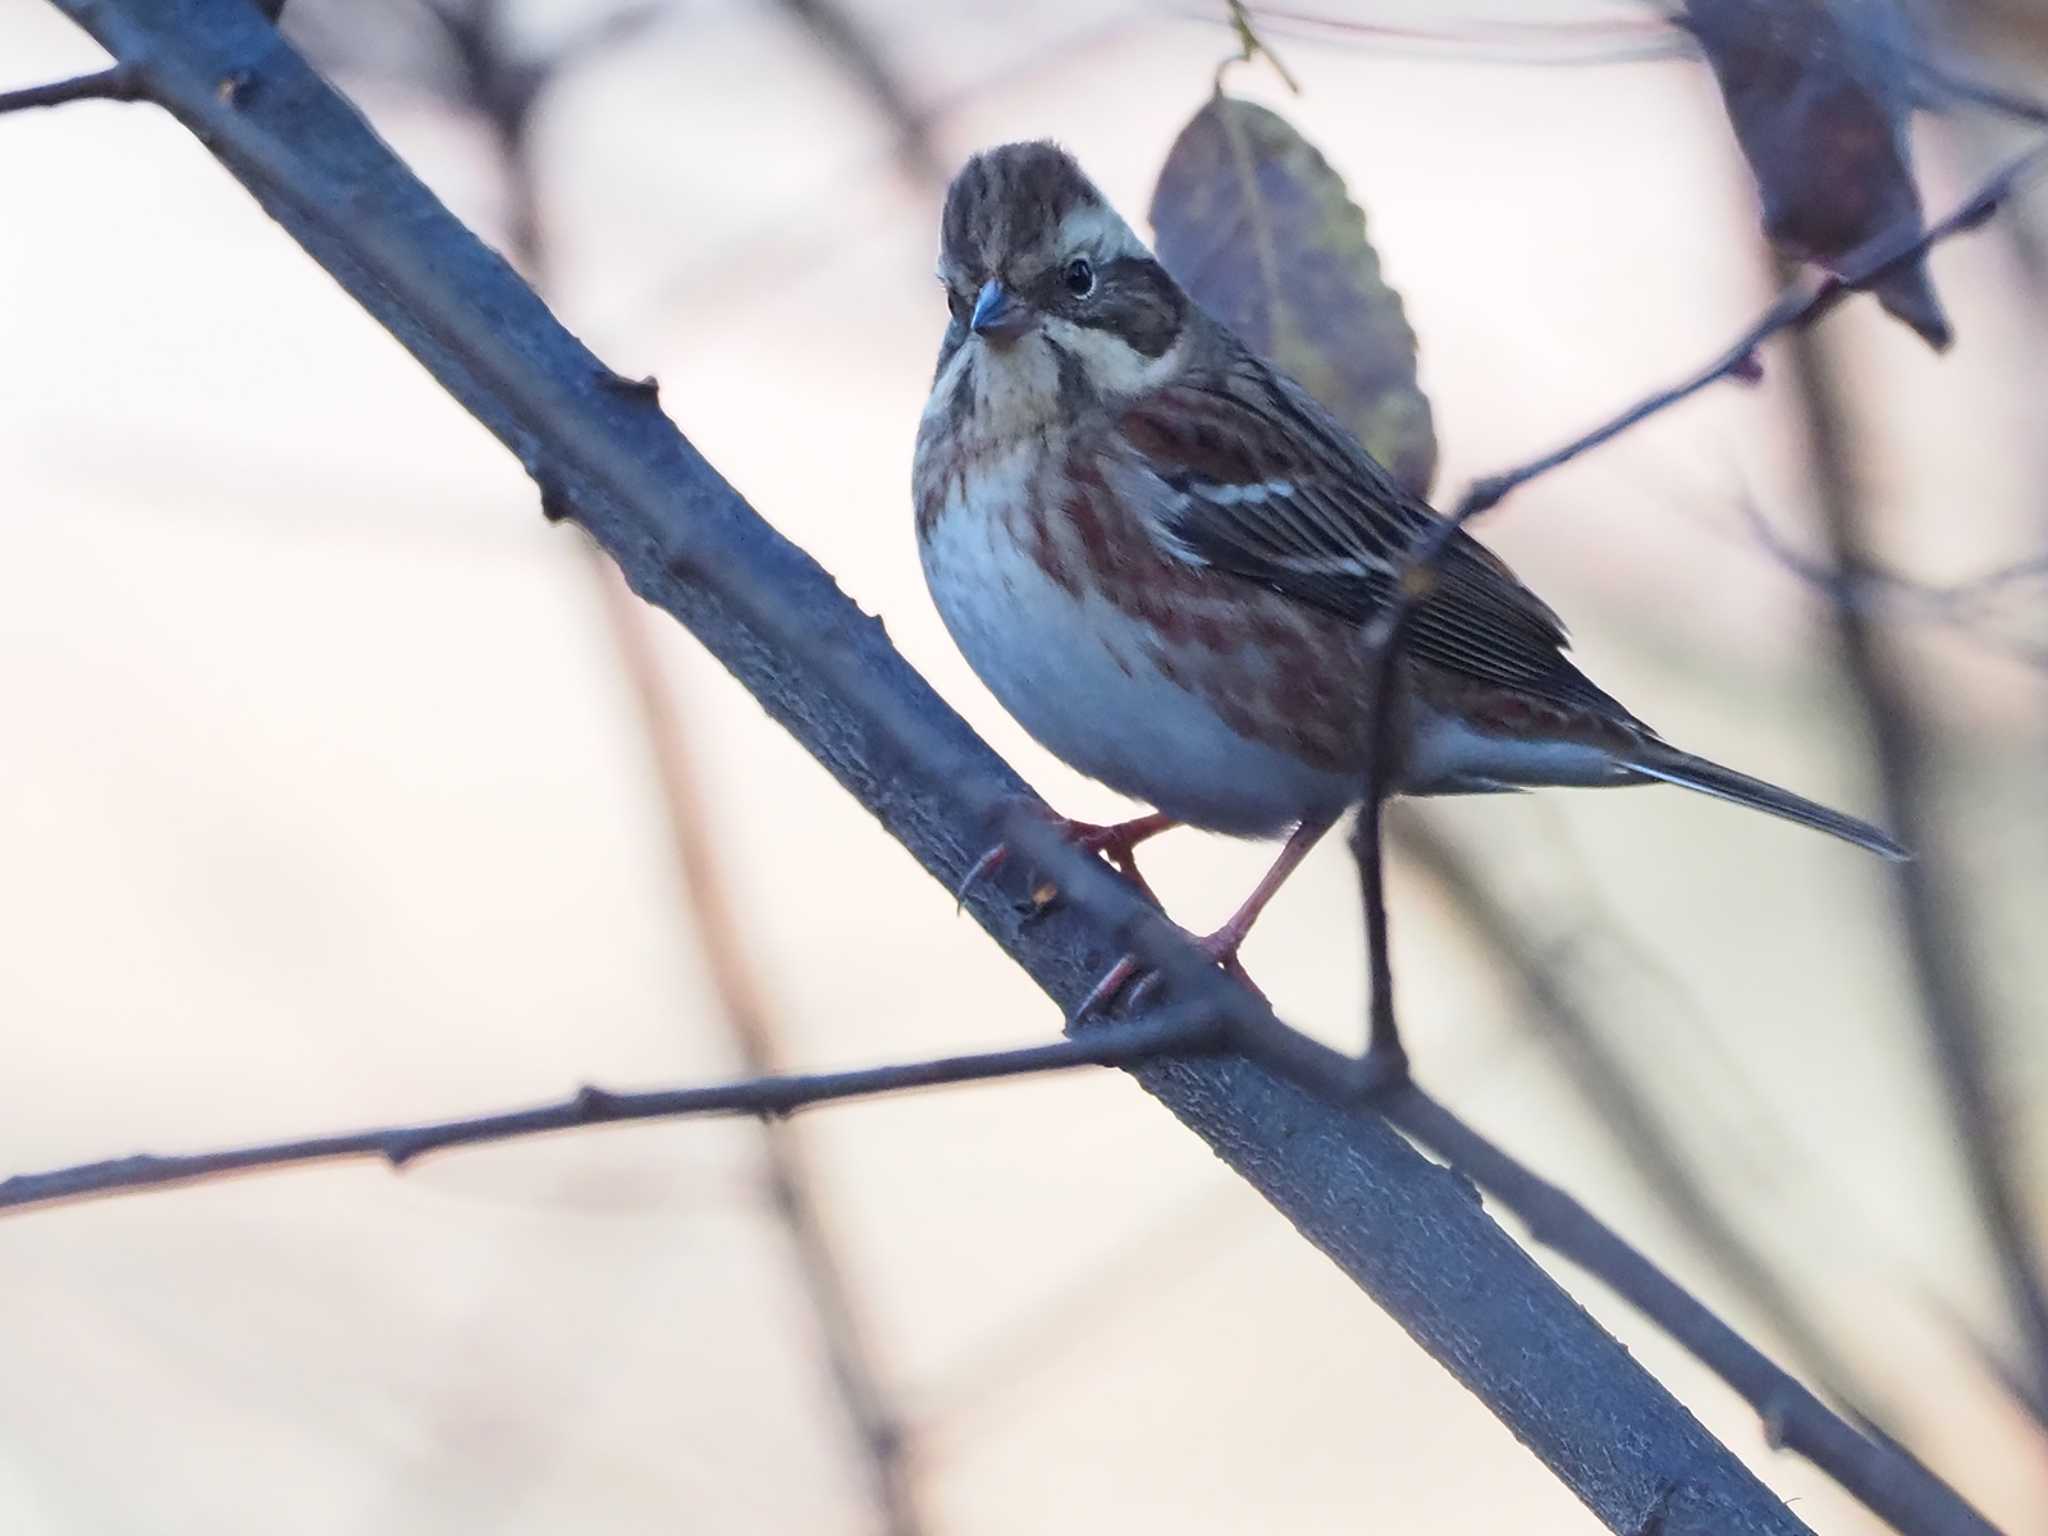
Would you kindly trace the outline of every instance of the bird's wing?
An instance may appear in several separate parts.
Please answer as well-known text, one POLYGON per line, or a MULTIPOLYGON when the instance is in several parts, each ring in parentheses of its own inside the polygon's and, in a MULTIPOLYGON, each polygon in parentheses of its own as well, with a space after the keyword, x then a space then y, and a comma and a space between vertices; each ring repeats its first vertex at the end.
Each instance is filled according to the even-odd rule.
MULTIPOLYGON (((1411 543, 1441 520, 1420 498, 1403 489, 1306 391, 1249 355, 1234 358, 1153 390, 1121 407, 1106 468, 1129 500, 1144 510, 1152 536, 1170 556, 1249 579, 1362 626, 1384 609, 1411 543)), ((1621 710, 1563 656, 1567 635, 1557 616, 1484 547, 1459 531, 1437 561, 1435 584, 1413 610, 1404 643, 1411 655, 1468 678, 1569 704, 1621 710)))

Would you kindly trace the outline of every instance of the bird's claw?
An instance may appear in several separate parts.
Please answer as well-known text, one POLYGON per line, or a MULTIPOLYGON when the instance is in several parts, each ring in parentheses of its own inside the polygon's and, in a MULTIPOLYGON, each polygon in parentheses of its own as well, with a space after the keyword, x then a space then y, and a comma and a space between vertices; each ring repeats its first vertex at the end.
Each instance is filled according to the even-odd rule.
MULTIPOLYGON (((1168 817, 1155 813, 1121 823, 1101 824, 1082 822, 1062 817, 1053 818, 1056 831, 1081 852, 1103 856, 1155 905, 1159 903, 1137 868, 1133 851, 1138 844, 1175 824, 1168 817)), ((967 871, 955 889, 956 913, 964 908, 965 902, 974 887, 1001 867, 1010 855, 1008 843, 999 843, 987 850, 967 871)))
POLYGON ((956 914, 963 910, 968 895, 979 882, 994 873, 1007 859, 1009 852, 1007 843, 997 843, 985 852, 967 871, 955 888, 956 914))
MULTIPOLYGON (((1143 966, 1135 955, 1125 955, 1095 985, 1070 1016, 1070 1027, 1081 1023, 1098 1010, 1106 1009, 1128 985, 1130 989, 1124 1001, 1127 1010, 1137 1010, 1160 983, 1162 974, 1157 968, 1143 966)), ((1189 937, 1192 944, 1263 1003, 1269 1001, 1245 969, 1237 955, 1244 936, 1228 925, 1223 929, 1204 937, 1189 937)))

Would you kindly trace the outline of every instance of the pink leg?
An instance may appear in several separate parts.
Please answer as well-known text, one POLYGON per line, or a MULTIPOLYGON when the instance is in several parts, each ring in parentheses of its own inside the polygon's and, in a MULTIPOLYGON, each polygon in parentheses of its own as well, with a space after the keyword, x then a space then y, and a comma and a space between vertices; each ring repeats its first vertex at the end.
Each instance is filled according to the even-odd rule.
POLYGON ((1251 894, 1222 926, 1200 941, 1200 945, 1210 956, 1228 967, 1259 916, 1280 888, 1334 823, 1334 817, 1302 822, 1289 838, 1276 861, 1251 894))
MULTIPOLYGON (((1336 818, 1327 817, 1303 821, 1290 836, 1277 859, 1250 895, 1219 929, 1194 941, 1197 947, 1257 995, 1265 996, 1240 965, 1237 952, 1266 906, 1319 840, 1327 833, 1336 818)), ((1125 956, 1091 991, 1074 1013, 1076 1022, 1109 1002, 1141 969, 1135 956, 1125 956)))
POLYGON ((1136 865, 1133 850, 1140 843, 1180 824, 1162 813, 1155 812, 1122 823, 1105 825, 1083 823, 1061 818, 1061 831, 1086 851, 1102 854, 1155 906, 1158 900, 1136 865))

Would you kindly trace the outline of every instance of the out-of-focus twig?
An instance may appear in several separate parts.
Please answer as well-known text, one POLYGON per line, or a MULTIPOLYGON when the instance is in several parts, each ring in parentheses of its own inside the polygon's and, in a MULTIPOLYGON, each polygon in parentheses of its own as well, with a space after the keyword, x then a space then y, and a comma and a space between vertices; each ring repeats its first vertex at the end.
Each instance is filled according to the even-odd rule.
POLYGON ((1558 18, 1532 22, 1474 12, 1433 25, 1406 25, 1362 18, 1359 7, 1322 13, 1262 4, 1256 9, 1263 32, 1311 40, 1321 47, 1430 55, 1454 50, 1461 61, 1504 62, 1519 66, 1549 64, 1576 66, 1628 63, 1680 56, 1691 51, 1691 40, 1662 16, 1622 16, 1576 21, 1558 18))
MULTIPOLYGON (((760 1078, 781 1074, 786 1066, 776 1023, 751 964, 705 815, 705 796, 685 739, 681 717, 648 631, 646 611, 624 586, 615 565, 589 545, 593 572, 630 688, 640 708, 645 737, 655 765, 675 856, 723 1021, 747 1071, 760 1078)), ((818 1181, 794 1127, 769 1116, 761 1122, 772 1203, 790 1239, 838 1393, 864 1455, 885 1529, 893 1536, 913 1536, 929 1527, 908 1468, 903 1421, 875 1353, 866 1322, 816 1194, 818 1181)))
POLYGON ((894 132, 897 158, 908 175, 922 183, 943 185, 946 171, 932 139, 932 113, 915 105, 912 91, 869 28, 838 0, 779 0, 784 10, 805 27, 818 46, 844 69, 894 132))
MULTIPOLYGON (((589 568, 653 764, 681 885, 719 1004, 718 1015, 748 1075, 767 1080, 787 1068, 761 987, 752 972, 703 810, 703 792, 687 746, 679 711, 646 627, 645 610, 624 587, 616 566, 594 545, 586 545, 589 568)), ((789 1239, 835 1388, 869 1477, 882 1527, 891 1536, 915 1536, 929 1528, 908 1466, 902 1423, 835 1244, 795 1127, 764 1115, 762 1129, 771 1207, 789 1239)), ((522 59, 508 51, 501 0, 420 0, 440 27, 457 63, 456 104, 488 124, 508 201, 509 248, 537 285, 545 289, 550 266, 545 211, 534 167, 532 127, 537 104, 555 80, 599 50, 626 41, 657 18, 659 4, 639 4, 601 13, 545 55, 522 59)))
POLYGON ((1743 500, 1744 514, 1759 541, 1777 562, 1834 603, 1866 610, 1889 608, 1927 623, 1947 626, 1968 635, 1985 647, 2031 665, 2048 668, 2048 639, 2036 641, 1995 631, 1987 622, 2014 589, 2036 584, 2048 593, 2048 555, 2036 555, 2001 565, 1977 576, 1951 583, 1933 584, 1876 564, 1848 570, 1800 552, 1780 533, 1751 499, 1743 500))
MULTIPOLYGON (((1830 606, 1843 663, 1866 717, 1888 823, 1920 857, 1895 865, 1893 876, 1902 934, 1923 1022, 1940 1076, 1971 1187, 2019 1331, 2034 1399, 2048 1394, 2048 1282, 2043 1276, 2041 1241, 2020 1186, 2006 1121, 1993 1086, 1994 1027, 1971 976, 1966 941, 1937 875, 1941 838, 1927 780, 1930 745, 1918 702, 1862 606, 1839 600, 1830 606)), ((1845 448, 1846 427, 1836 379, 1819 346, 1802 337, 1793 354, 1809 424, 1814 480, 1826 543, 1838 572, 1854 573, 1867 563, 1866 534, 1845 448)))

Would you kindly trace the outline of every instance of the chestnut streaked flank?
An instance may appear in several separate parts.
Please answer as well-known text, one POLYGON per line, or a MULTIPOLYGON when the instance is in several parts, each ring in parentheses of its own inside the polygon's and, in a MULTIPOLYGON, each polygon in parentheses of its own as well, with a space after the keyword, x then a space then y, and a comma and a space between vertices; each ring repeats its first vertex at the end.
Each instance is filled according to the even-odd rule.
MULTIPOLYGON (((1358 798, 1374 726, 1363 711, 1364 627, 1387 603, 1406 548, 1438 515, 1406 490, 1294 381, 1256 357, 1191 301, 1066 153, 1049 143, 1021 143, 977 154, 951 183, 943 215, 938 273, 950 315, 915 450, 914 501, 921 558, 938 610, 972 667, 1032 736, 1073 766, 1172 819, 1227 833, 1289 838, 1275 869, 1205 948, 1227 966, 1259 911, 1316 839, 1358 798)), ((1461 532, 1444 549, 1429 596, 1413 610, 1391 698, 1391 789, 1416 795, 1665 781, 1815 827, 1894 859, 1904 852, 1875 827, 1673 747, 1576 669, 1560 619, 1483 546, 1461 532)), ((1128 868, 1131 843, 1160 829, 1159 816, 1118 828, 1072 828, 1128 868)))

